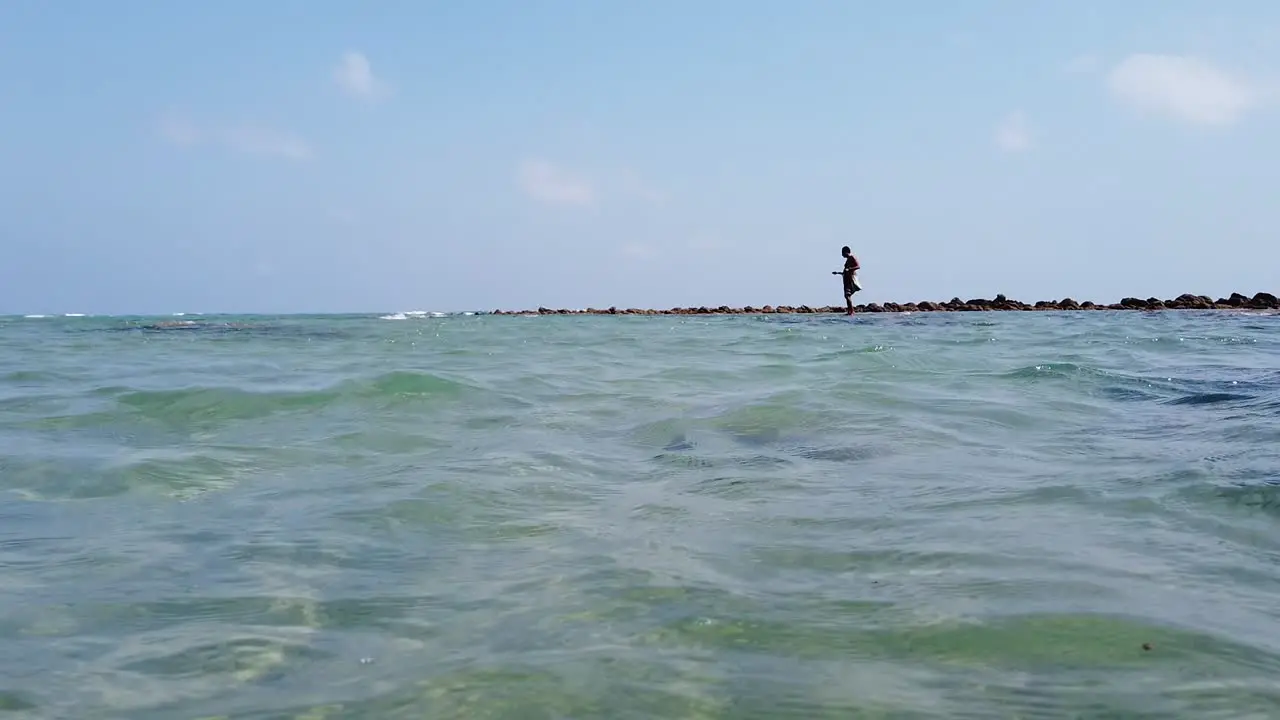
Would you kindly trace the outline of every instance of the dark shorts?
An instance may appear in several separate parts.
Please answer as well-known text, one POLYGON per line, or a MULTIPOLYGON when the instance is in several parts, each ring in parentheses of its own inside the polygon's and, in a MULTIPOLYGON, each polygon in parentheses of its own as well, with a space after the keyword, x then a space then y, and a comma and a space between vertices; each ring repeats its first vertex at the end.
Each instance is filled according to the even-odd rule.
POLYGON ((858 289, 854 283, 854 278, 852 273, 842 273, 844 296, 849 299, 858 289))

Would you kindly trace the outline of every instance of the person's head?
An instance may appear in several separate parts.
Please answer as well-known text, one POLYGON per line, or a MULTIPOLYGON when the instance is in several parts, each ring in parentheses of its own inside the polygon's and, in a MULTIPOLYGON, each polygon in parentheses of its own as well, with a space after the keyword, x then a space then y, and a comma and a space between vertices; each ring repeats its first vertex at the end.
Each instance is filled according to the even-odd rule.
POLYGON ((843 246, 841 250, 842 257, 847 257, 851 254, 851 250, 849 246, 843 246))

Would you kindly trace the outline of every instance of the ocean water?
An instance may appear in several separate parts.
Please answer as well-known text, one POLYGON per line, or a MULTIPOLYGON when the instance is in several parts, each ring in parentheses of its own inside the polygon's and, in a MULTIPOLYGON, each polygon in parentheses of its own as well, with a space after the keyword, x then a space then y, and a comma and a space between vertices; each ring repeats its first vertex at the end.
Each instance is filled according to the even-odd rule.
POLYGON ((1280 718, 1280 316, 1261 312, 933 313, 865 316, 541 317, 386 315, 328 317, 4 318, 0 330, 0 718, 1198 718, 1280 718))

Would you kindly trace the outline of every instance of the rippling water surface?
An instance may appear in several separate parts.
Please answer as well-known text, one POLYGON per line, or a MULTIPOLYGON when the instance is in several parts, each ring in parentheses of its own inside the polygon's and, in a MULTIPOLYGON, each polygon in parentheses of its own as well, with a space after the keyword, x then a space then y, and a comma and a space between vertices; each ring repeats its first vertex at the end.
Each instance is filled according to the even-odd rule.
POLYGON ((9 318, 0 328, 0 718, 849 718, 1280 717, 1280 317, 1261 313, 927 313, 840 317, 189 317, 171 328, 149 318, 9 318))

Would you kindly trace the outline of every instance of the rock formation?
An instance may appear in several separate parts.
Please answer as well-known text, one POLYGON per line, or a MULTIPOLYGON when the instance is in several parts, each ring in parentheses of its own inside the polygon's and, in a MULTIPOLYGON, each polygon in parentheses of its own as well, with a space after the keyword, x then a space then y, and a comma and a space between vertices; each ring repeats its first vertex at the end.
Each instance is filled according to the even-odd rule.
MULTIPOLYGON (((1117 303, 1099 304, 1089 301, 1078 302, 1070 298, 1030 303, 1007 299, 1002 293, 993 299, 978 298, 963 300, 957 297, 945 302, 922 301, 917 303, 876 303, 854 306, 857 313, 950 312, 1026 311, 1209 310, 1280 310, 1280 300, 1271 293, 1259 292, 1251 297, 1236 293, 1227 298, 1214 299, 1202 295, 1184 294, 1172 299, 1125 297, 1117 303)), ((536 310, 516 311, 494 310, 493 315, 721 315, 756 314, 820 314, 843 313, 847 310, 842 305, 821 307, 780 305, 733 307, 723 306, 680 307, 668 309, 622 309, 618 308, 574 310, 540 307, 536 310)))

